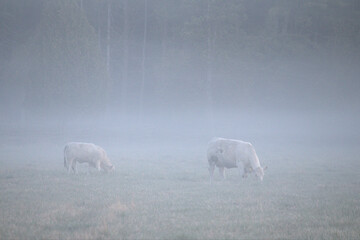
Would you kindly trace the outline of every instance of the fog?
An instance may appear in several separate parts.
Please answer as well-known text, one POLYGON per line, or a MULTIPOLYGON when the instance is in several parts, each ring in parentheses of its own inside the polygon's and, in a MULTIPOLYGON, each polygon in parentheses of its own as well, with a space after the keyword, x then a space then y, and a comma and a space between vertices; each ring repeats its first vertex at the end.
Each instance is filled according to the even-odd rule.
MULTIPOLYGON (((261 164, 270 167, 264 178, 265 190, 267 177, 270 183, 286 184, 288 179, 275 176, 283 173, 291 179, 309 169, 328 169, 320 172, 331 182, 335 173, 343 176, 339 169, 347 169, 350 177, 342 180, 343 187, 350 190, 356 180, 350 168, 359 166, 360 122, 360 6, 357 1, 330 0, 326 1, 189 1, 102 1, 94 0, 84 1, 0 0, 0 161, 4 178, 16 170, 26 172, 35 170, 45 174, 54 172, 64 179, 69 177, 63 167, 63 148, 67 142, 91 142, 103 147, 116 168, 114 178, 126 181, 125 176, 142 180, 151 178, 142 174, 176 176, 180 186, 192 173, 198 183, 208 183, 207 143, 216 136, 251 142, 257 151, 261 164)), ((39 235, 16 235, 6 232, 4 238, 51 237, 46 232, 39 235)), ((140 230, 129 231, 128 238, 145 238, 140 230)), ((87 166, 80 165, 79 182, 83 181, 87 166)), ((231 183, 243 180, 229 169, 231 183)), ((220 192, 221 183, 230 188, 239 189, 237 185, 227 185, 221 182, 215 186, 220 192)), ((210 238, 232 238, 237 235, 214 235, 210 238)), ((209 238, 207 234, 191 235, 182 237, 209 238)), ((356 224, 351 229, 355 235, 339 235, 350 237, 357 235, 356 224)), ((274 234, 275 239, 290 236, 274 234)), ((101 174, 93 173, 94 177, 103 178, 101 174)), ((169 238, 166 234, 154 238, 169 238)), ((259 236, 245 235, 251 239, 259 236)), ((249 182, 254 187, 259 183, 249 182)), ((105 238, 118 236, 109 234, 105 238)), ((358 186, 353 192, 359 193, 358 186)))

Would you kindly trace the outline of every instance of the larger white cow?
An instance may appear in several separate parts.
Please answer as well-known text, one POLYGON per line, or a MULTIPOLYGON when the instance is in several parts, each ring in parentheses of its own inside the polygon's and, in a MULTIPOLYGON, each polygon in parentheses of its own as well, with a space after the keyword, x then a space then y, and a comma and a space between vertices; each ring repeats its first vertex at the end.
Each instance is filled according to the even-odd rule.
POLYGON ((210 180, 213 181, 213 174, 216 165, 219 169, 220 174, 223 179, 225 178, 225 168, 236 168, 240 167, 239 164, 243 167, 243 177, 247 177, 248 173, 255 172, 255 174, 262 182, 265 168, 261 167, 259 160, 254 148, 251 143, 239 140, 220 138, 214 138, 209 144, 207 152, 207 156, 209 165, 210 180))
POLYGON ((94 144, 90 143, 75 142, 71 142, 66 144, 64 150, 64 168, 65 166, 70 173, 70 166, 76 174, 77 172, 76 163, 87 163, 91 166, 95 168, 99 171, 102 169, 107 172, 113 170, 114 168, 107 156, 107 155, 104 149, 94 144))

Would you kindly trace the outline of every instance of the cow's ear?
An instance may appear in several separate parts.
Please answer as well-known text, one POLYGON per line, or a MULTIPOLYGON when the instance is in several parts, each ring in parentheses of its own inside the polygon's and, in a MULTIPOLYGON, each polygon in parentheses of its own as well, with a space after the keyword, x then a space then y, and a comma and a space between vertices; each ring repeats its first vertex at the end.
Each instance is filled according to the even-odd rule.
POLYGON ((264 171, 268 169, 268 166, 265 166, 263 169, 264 171))

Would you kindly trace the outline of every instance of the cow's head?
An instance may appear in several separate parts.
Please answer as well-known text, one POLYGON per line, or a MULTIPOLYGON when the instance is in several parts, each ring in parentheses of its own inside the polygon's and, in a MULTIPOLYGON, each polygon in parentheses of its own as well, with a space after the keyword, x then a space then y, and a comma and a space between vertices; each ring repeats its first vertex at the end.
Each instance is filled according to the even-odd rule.
POLYGON ((114 165, 113 165, 109 163, 105 164, 101 164, 103 165, 101 166, 104 170, 106 172, 110 172, 115 170, 115 169, 114 165))
POLYGON ((256 170, 254 171, 256 176, 258 177, 260 181, 262 181, 264 176, 264 172, 267 168, 267 166, 266 166, 263 168, 260 166, 254 169, 256 170))
POLYGON ((110 172, 114 171, 115 169, 114 165, 110 165, 112 166, 109 166, 107 171, 110 172))
POLYGON ((107 167, 107 171, 109 171, 110 172, 115 170, 115 169, 114 165, 110 165, 112 166, 107 167))

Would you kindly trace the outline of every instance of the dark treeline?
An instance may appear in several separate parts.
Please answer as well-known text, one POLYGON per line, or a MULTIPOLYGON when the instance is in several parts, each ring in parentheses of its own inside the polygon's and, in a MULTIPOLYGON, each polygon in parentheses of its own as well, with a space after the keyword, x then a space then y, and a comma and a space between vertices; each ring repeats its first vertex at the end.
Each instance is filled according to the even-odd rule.
POLYGON ((31 114, 60 114, 69 113, 77 115, 115 113, 120 114, 138 114, 161 111, 171 112, 193 110, 207 114, 220 109, 228 109, 239 111, 252 109, 291 110, 295 111, 345 109, 350 111, 359 110, 360 22, 360 2, 356 0, 227 0, 117 0, 0 0, 0 47, 1 115, 14 118, 25 117, 31 114))

